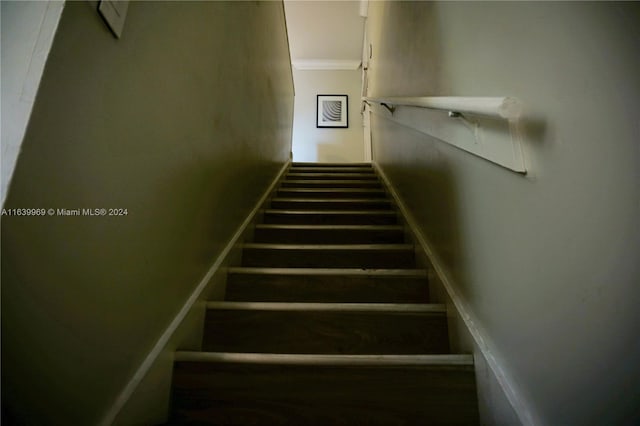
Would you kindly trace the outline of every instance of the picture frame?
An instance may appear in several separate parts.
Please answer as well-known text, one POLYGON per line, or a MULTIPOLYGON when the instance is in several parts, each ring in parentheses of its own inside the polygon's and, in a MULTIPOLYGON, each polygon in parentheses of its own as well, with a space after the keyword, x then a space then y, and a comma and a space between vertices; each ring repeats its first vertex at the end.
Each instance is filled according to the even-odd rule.
POLYGON ((348 128, 348 95, 319 94, 317 95, 316 116, 316 128, 348 128))
POLYGON ((100 0, 98 4, 98 11, 103 20, 116 38, 121 38, 122 33, 129 5, 129 0, 100 0))

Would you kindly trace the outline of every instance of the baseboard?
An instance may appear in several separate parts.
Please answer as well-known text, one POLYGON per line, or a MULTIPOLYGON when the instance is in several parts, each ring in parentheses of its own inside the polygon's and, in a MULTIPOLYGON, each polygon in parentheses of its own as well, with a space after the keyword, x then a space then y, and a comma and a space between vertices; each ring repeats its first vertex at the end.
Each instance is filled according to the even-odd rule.
POLYGON ((476 317, 468 303, 456 290, 457 286, 451 278, 443 262, 432 248, 433 247, 421 231, 411 213, 406 207, 393 185, 382 169, 377 163, 373 162, 372 164, 383 181, 386 187, 404 218, 410 233, 427 259, 433 271, 444 288, 447 296, 456 311, 456 316, 460 318, 480 353, 496 380, 508 402, 522 424, 526 426, 534 426, 540 424, 526 400, 522 396, 514 381, 496 358, 495 351, 485 333, 480 327, 476 317))
MULTIPOLYGON (((237 246, 251 229, 250 225, 254 223, 263 205, 269 198, 289 166, 291 161, 287 161, 244 221, 239 227, 203 277, 199 282, 185 303, 166 329, 102 418, 99 425, 108 426, 115 424, 140 424, 159 423, 167 420, 162 418, 150 420, 155 416, 144 415, 146 419, 136 418, 132 415, 122 416, 126 405, 131 403, 132 397, 137 393, 142 394, 139 399, 145 400, 134 405, 149 407, 158 412, 160 417, 166 414, 168 407, 158 407, 158 401, 168 400, 169 389, 164 389, 171 384, 171 366, 173 362, 173 352, 181 343, 175 342, 183 340, 190 334, 195 334, 193 328, 197 329, 204 314, 203 299, 216 290, 210 287, 224 287, 225 267, 231 258, 237 257, 237 246), (149 393, 163 393, 167 395, 150 395, 149 393), (140 390, 143 386, 147 389, 140 390)), ((128 409, 129 413, 140 413, 143 409, 137 407, 128 409)))

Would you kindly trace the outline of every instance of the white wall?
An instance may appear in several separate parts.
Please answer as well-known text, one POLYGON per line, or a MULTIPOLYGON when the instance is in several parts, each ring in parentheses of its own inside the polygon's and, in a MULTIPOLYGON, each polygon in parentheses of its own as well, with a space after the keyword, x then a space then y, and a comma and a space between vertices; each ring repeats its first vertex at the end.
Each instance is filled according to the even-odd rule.
MULTIPOLYGON (((640 262, 640 132, 638 117, 640 107, 640 7, 637 3, 535 2, 372 2, 369 9, 370 39, 374 47, 370 73, 371 95, 516 96, 526 105, 523 127, 526 153, 532 172, 525 178, 376 114, 372 116, 375 161, 381 166, 405 200, 475 322, 513 391, 510 395, 523 423, 546 425, 628 425, 640 422, 640 262)), ((494 418, 490 424, 510 423, 494 418)))
POLYGON ((298 70, 294 69, 295 101, 293 135, 293 160, 305 162, 364 162, 364 152, 362 122, 362 117, 360 110, 361 70, 298 70), (316 128, 316 98, 318 94, 347 94, 349 105, 348 112, 349 128, 316 128))
POLYGON ((1 21, 1 60, 2 64, 1 83, 1 154, 2 160, 1 177, 1 205, 4 203, 31 112, 44 67, 65 1, 1 1, 0 5, 1 21))

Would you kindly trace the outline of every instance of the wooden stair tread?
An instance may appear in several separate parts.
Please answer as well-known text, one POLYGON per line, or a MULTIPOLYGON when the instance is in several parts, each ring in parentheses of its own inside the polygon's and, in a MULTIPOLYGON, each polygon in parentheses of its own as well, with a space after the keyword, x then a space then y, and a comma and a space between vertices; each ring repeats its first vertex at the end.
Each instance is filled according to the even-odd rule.
POLYGON ((339 245, 333 244, 283 244, 261 243, 245 243, 240 245, 241 248, 280 250, 292 250, 296 249, 301 250, 316 250, 320 251, 333 250, 345 251, 354 250, 411 250, 415 247, 411 244, 343 244, 339 245))
POLYGON ((294 187, 284 188, 280 187, 277 191, 277 195, 280 197, 327 198, 368 198, 375 197, 387 200, 386 195, 383 189, 363 188, 292 188, 294 187))
POLYGON ((294 171, 290 172, 286 175, 286 179, 323 179, 327 178, 331 180, 336 179, 346 179, 353 180, 351 179, 364 180, 378 180, 377 175, 373 171, 369 172, 357 172, 353 173, 343 172, 317 172, 299 173, 294 171))
MULTIPOLYGON (((397 225, 371 224, 364 225, 352 224, 345 225, 337 223, 327 224, 326 217, 324 221, 316 221, 324 224, 307 224, 308 220, 269 220, 269 222, 281 222, 276 224, 268 223, 254 228, 254 242, 261 242, 297 244, 352 244, 403 243, 405 239, 404 227, 397 225)), ((364 222, 361 220, 345 220, 339 222, 364 222)), ((389 220, 388 222, 395 222, 395 220, 389 220)), ((365 221, 369 222, 381 222, 379 221, 365 221)))
POLYGON ((426 270, 420 269, 359 269, 321 268, 278 268, 238 267, 228 269, 226 292, 226 300, 235 301, 313 302, 374 303, 427 303, 429 299, 428 275, 426 270))
POLYGON ((292 162, 291 165, 292 168, 297 167, 323 168, 328 167, 342 167, 365 168, 372 168, 372 163, 352 162, 354 163, 346 162, 341 163, 329 162, 324 163, 310 162, 292 162))
POLYGON ((280 188, 284 189, 293 188, 316 188, 337 189, 341 188, 356 189, 381 189, 382 187, 381 182, 370 180, 321 180, 315 179, 317 180, 283 180, 280 185, 280 188))
POLYGON ((303 194, 322 193, 330 192, 341 193, 373 193, 386 194, 382 188, 280 188, 279 191, 283 191, 299 193, 303 194))
POLYGON ((336 164, 326 165, 322 167, 314 167, 309 165, 301 164, 293 164, 288 170, 288 172, 303 170, 308 170, 311 172, 326 172, 327 170, 338 169, 342 169, 357 172, 359 173, 364 172, 370 172, 375 173, 375 169, 373 167, 359 166, 352 166, 348 164, 336 164))
POLYGON ((263 222, 267 224, 306 224, 310 225, 314 224, 337 225, 363 225, 367 224, 390 225, 399 223, 397 213, 393 210, 296 210, 272 209, 266 209, 263 213, 263 222))
POLYGON ((314 203, 329 202, 340 203, 361 202, 384 203, 388 203, 391 201, 387 199, 373 198, 369 199, 357 198, 352 199, 344 198, 339 199, 329 198, 295 198, 274 197, 270 201, 287 202, 314 203))
POLYGON ((365 366, 419 366, 436 368, 463 367, 474 367, 473 355, 467 354, 414 354, 408 355, 388 354, 384 355, 378 354, 363 354, 353 355, 331 354, 285 354, 251 353, 208 352, 200 351, 176 351, 174 359, 177 362, 233 363, 247 364, 294 365, 365 366))
POLYGON ((449 352, 446 321, 446 309, 444 305, 426 304, 352 303, 319 303, 247 302, 207 302, 204 329, 203 350, 211 351, 286 353, 331 354, 389 354, 444 354, 449 352))
POLYGON ((279 214, 312 215, 361 215, 384 216, 395 216, 398 214, 394 211, 366 210, 295 210, 273 209, 265 209, 263 214, 279 214))
POLYGON ((286 229, 309 230, 348 230, 352 229, 375 230, 402 230, 405 228, 401 225, 378 225, 374 224, 370 225, 329 225, 307 224, 258 224, 254 227, 257 229, 286 229))
POLYGON ((352 180, 333 181, 319 180, 283 180, 280 186, 282 189, 295 188, 318 188, 337 189, 341 188, 358 189, 375 189, 382 188, 381 184, 376 181, 352 180))
POLYGON ((427 271, 423 269, 380 269, 332 268, 271 268, 249 267, 232 267, 228 269, 228 273, 237 274, 263 274, 267 275, 271 274, 286 275, 337 275, 360 276, 383 276, 406 277, 427 277, 427 271))
POLYGON ((329 173, 330 174, 355 175, 362 175, 364 174, 377 176, 373 169, 358 168, 354 168, 336 167, 319 169, 313 168, 298 167, 289 169, 288 174, 300 175, 313 174, 317 174, 321 173, 325 174, 329 173))
POLYGON ((427 314, 431 313, 440 314, 446 313, 446 306, 443 304, 409 304, 387 303, 303 303, 281 302, 240 302, 216 301, 216 302, 206 302, 206 309, 231 310, 287 311, 334 311, 357 312, 379 312, 402 313, 420 313, 427 314))
POLYGON ((362 198, 352 198, 354 199, 344 198, 339 199, 331 198, 293 198, 275 197, 271 199, 271 202, 285 202, 308 203, 314 204, 321 203, 333 203, 337 204, 360 203, 366 203, 389 204, 390 200, 386 199, 374 198, 370 199, 362 198))
POLYGON ((287 178, 281 182, 284 184, 297 184, 320 185, 334 185, 349 184, 360 185, 363 187, 368 187, 372 186, 377 187, 381 187, 381 184, 377 181, 373 180, 351 179, 291 179, 287 178))
POLYGON ((372 210, 389 211, 393 210, 394 206, 388 199, 382 198, 369 198, 365 197, 361 198, 327 198, 319 197, 315 199, 311 198, 297 198, 273 198, 269 203, 269 209, 296 210, 314 210, 318 211, 331 210, 372 210))
POLYGON ((409 358, 394 356, 341 356, 249 354, 232 354, 222 353, 191 355, 179 353, 174 367, 172 424, 225 424, 298 425, 355 424, 384 425, 394 424, 469 425, 478 423, 478 413, 475 398, 475 380, 471 358, 467 356, 451 358, 417 356, 409 358))
POLYGON ((308 183, 312 184, 321 183, 325 184, 354 183, 367 185, 372 184, 379 184, 379 182, 377 181, 370 182, 369 180, 353 179, 320 179, 322 180, 316 179, 291 179, 288 177, 281 182, 296 183, 308 183))
POLYGON ((403 269, 415 266, 414 249, 412 244, 281 244, 259 243, 247 243, 242 245, 242 266, 265 267, 269 266, 280 267, 302 267, 306 268, 319 267, 325 268, 329 267, 344 268, 376 268, 385 269, 398 268, 403 269))

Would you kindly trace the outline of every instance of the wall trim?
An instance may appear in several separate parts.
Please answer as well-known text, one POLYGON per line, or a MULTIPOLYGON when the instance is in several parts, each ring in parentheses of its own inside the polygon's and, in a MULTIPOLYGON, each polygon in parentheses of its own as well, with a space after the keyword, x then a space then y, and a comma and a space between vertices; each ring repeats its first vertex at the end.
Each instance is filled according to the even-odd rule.
POLYGON ((458 313, 475 342, 481 352, 517 416, 524 426, 534 426, 542 424, 534 413, 528 402, 522 395, 514 381, 494 355, 495 351, 486 336, 468 302, 456 291, 453 279, 449 276, 443 262, 432 248, 433 246, 420 230, 413 216, 378 163, 374 161, 373 166, 385 184, 402 214, 412 234, 428 259, 454 305, 458 313))
POLYGON ((203 277, 193 291, 180 310, 159 338, 156 343, 112 404, 99 423, 102 426, 108 426, 112 424, 144 378, 173 335, 199 299, 213 276, 221 267, 229 254, 238 243, 246 230, 269 197, 290 165, 290 160, 287 160, 247 217, 239 227, 203 277))
POLYGON ((361 59, 355 60, 323 59, 300 59, 298 60, 292 60, 292 63, 295 68, 299 70, 356 70, 361 66, 361 59))

